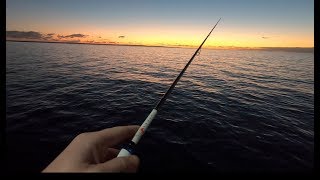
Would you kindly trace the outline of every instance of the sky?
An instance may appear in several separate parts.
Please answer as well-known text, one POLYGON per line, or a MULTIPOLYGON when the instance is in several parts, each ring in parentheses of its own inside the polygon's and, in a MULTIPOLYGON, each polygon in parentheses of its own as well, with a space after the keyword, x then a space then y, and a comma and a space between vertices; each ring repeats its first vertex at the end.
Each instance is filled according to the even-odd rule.
POLYGON ((192 0, 89 0, 6 0, 6 39, 17 40, 48 41, 93 43, 122 44, 160 46, 176 46, 195 47, 200 45, 203 40, 221 16, 222 19, 204 46, 208 48, 233 47, 314 47, 314 0, 192 0))

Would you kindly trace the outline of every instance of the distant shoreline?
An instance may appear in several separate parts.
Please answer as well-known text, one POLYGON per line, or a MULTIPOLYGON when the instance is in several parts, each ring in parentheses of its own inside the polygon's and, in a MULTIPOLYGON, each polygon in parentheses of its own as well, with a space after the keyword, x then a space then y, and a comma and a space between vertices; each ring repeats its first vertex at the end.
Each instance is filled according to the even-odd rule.
MULTIPOLYGON (((202 49, 213 50, 245 50, 274 51, 296 52, 310 53, 314 53, 314 48, 312 47, 257 47, 253 48, 247 47, 225 47, 209 48, 205 48, 205 47, 202 49)), ((76 44, 95 45, 102 45, 121 46, 132 46, 151 47, 155 47, 174 48, 192 48, 194 49, 198 47, 178 46, 171 46, 151 45, 145 45, 125 44, 118 44, 104 43, 98 44, 100 43, 92 43, 72 42, 68 42, 48 41, 38 41, 18 40, 10 40, 6 39, 6 41, 13 42, 21 42, 40 43, 53 43, 72 44, 76 44)))

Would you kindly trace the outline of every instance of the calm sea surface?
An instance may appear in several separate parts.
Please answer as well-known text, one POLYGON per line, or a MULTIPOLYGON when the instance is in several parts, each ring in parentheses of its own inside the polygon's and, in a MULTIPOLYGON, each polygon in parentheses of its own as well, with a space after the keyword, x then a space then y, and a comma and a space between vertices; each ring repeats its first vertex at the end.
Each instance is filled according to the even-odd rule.
MULTIPOLYGON (((154 171, 195 170, 226 172, 243 171, 248 172, 255 171, 308 171, 313 168, 314 158, 314 53, 231 50, 202 50, 181 79, 140 142, 137 153, 141 160, 140 172, 154 171)), ((6 42, 6 133, 8 152, 8 167, 10 171, 41 171, 64 149, 77 134, 87 131, 94 131, 121 125, 141 124, 193 54, 196 49, 145 47, 38 43, 6 42)))

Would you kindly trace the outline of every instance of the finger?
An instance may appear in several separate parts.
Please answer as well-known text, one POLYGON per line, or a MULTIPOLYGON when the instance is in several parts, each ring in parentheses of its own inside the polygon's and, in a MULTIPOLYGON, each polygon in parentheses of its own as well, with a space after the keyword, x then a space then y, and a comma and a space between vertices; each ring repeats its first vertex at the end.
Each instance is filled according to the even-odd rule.
POLYGON ((129 126, 120 126, 106 129, 99 131, 98 130, 95 134, 101 143, 103 142, 106 145, 110 147, 111 147, 115 146, 132 138, 137 131, 139 127, 140 126, 135 125, 131 125, 129 126))
POLYGON ((103 162, 105 162, 106 161, 114 158, 119 154, 120 150, 113 148, 108 148, 105 153, 105 158, 104 156, 103 162))
POLYGON ((122 157, 118 157, 104 163, 102 163, 97 165, 97 169, 100 171, 109 172, 136 172, 138 169, 140 162, 138 156, 134 155, 129 155, 131 156, 122 157))

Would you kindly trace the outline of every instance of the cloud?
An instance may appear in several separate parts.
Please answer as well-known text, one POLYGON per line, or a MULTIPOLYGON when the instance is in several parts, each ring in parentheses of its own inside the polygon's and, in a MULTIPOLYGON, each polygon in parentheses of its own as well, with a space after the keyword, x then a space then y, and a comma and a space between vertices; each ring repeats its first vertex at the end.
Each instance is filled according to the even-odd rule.
POLYGON ((6 31, 6 38, 24 39, 28 39, 41 40, 52 40, 55 33, 51 33, 45 34, 39 32, 33 31, 6 31))
POLYGON ((261 38, 265 39, 269 39, 271 37, 266 37, 264 36, 261 38))
MULTIPOLYGON (((121 42, 117 41, 113 41, 107 38, 101 37, 100 35, 98 36, 92 36, 78 33, 65 35, 54 33, 44 33, 33 31, 6 31, 6 38, 16 40, 25 40, 29 39, 35 41, 45 41, 47 42, 52 41, 56 42, 77 43, 81 42, 86 43, 97 43, 114 44, 118 44, 121 42), (92 38, 88 39, 82 39, 89 36, 90 37, 99 37, 98 41, 93 40, 92 38)), ((125 35, 120 35, 122 36, 118 36, 118 38, 125 38, 125 35)))
POLYGON ((46 34, 46 36, 43 36, 43 39, 47 40, 50 39, 52 40, 53 35, 55 35, 55 33, 48 33, 50 34, 46 34))
POLYGON ((79 34, 73 34, 65 36, 68 38, 76 38, 74 37, 82 38, 86 37, 89 35, 79 34))
POLYGON ((65 36, 59 35, 57 35, 57 39, 58 38, 60 39, 65 38, 65 36))
POLYGON ((6 37, 9 38, 17 38, 32 39, 42 39, 43 37, 43 36, 40 32, 30 31, 27 32, 23 31, 6 31, 6 37))
POLYGON ((79 38, 83 38, 88 36, 89 35, 79 34, 73 34, 69 35, 65 35, 67 36, 60 35, 56 36, 60 39, 65 38, 77 38, 75 37, 79 38))
POLYGON ((95 43, 95 41, 93 40, 88 40, 83 42, 91 43, 95 43))

